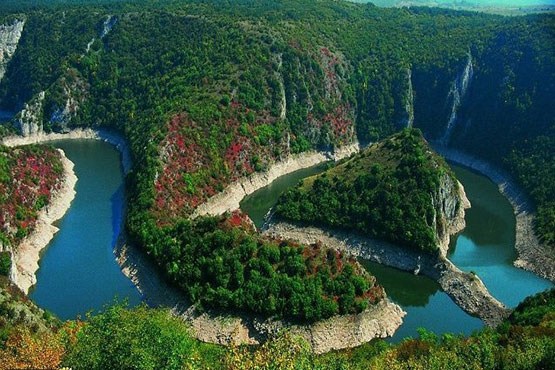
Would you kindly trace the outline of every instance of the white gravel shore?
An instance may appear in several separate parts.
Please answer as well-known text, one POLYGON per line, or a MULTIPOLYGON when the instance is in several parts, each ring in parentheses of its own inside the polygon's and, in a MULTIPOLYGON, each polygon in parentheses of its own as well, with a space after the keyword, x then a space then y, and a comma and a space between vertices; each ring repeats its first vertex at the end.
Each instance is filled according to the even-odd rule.
MULTIPOLYGON (((39 267, 41 252, 50 242, 55 234, 59 229, 53 224, 64 216, 75 196, 75 185, 78 180, 73 170, 74 164, 67 158, 62 149, 57 149, 61 154, 64 171, 63 175, 63 183, 60 189, 52 195, 49 205, 40 211, 33 231, 13 249, 12 266, 10 278, 21 290, 27 294, 29 290, 36 282, 36 272, 39 267)), ((79 129, 64 133, 39 133, 29 136, 11 136, 1 139, 4 146, 12 147, 50 142, 58 140, 75 139, 90 139, 101 140, 113 144, 120 151, 124 172, 128 173, 132 165, 129 149, 124 139, 118 135, 104 130, 79 129)))

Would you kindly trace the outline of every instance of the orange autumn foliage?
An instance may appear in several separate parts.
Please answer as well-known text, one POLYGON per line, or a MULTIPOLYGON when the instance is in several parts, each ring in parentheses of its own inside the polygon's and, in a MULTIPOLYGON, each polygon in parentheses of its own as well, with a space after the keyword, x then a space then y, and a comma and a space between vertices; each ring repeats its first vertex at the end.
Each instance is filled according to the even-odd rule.
POLYGON ((65 353, 65 348, 58 333, 46 332, 34 334, 25 329, 17 329, 12 332, 5 343, 5 349, 0 349, 0 370, 9 369, 54 369, 59 368, 63 357, 65 353))

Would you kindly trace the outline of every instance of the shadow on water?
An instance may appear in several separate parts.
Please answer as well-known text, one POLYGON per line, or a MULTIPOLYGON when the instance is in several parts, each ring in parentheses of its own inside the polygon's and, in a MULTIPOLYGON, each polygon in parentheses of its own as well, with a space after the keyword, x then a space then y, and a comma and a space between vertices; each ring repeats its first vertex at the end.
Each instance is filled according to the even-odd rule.
POLYGON ((438 283, 427 277, 420 275, 416 276, 411 273, 402 271, 362 259, 358 260, 370 273, 376 277, 379 284, 384 287, 389 297, 401 306, 425 307, 429 302, 431 297, 441 289, 438 283))

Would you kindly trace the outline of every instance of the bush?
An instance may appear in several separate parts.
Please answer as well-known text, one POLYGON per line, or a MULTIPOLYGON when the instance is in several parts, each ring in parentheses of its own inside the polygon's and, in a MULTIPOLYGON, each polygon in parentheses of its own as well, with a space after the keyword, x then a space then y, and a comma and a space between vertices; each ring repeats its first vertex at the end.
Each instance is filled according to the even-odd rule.
POLYGON ((11 267, 11 253, 7 251, 3 251, 5 252, 0 252, 0 275, 7 276, 9 275, 11 267))

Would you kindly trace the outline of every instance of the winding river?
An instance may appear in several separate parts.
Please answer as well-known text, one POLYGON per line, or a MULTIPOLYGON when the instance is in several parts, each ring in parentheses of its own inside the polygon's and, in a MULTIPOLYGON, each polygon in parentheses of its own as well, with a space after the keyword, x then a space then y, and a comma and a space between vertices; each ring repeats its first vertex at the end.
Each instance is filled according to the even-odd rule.
MULTIPOLYGON (((499 192, 496 185, 484 176, 477 174, 459 166, 451 165, 458 179, 464 186, 472 207, 466 214, 467 227, 451 241, 449 258, 463 270, 476 272, 481 278, 494 296, 509 307, 515 307, 524 297, 551 288, 553 284, 529 272, 516 268, 512 264, 516 256, 514 249, 515 231, 515 218, 510 204, 499 192)), ((438 283, 424 276, 419 276, 375 263, 361 260, 362 264, 374 275, 393 301, 399 304, 407 313, 403 324, 391 339, 393 343, 409 336, 416 336, 421 327, 440 335, 444 333, 459 333, 468 334, 484 325, 480 320, 469 315, 456 305, 447 294, 442 291, 438 283)), ((244 198, 240 208, 250 216, 258 227, 262 226, 264 217, 277 200, 282 191, 295 184, 302 178, 322 171, 326 166, 319 166, 293 173, 280 178, 273 183, 244 198)))
MULTIPOLYGON (((75 172, 79 179, 76 188, 76 196, 68 212, 59 223, 60 231, 54 238, 41 259, 36 284, 30 295, 39 305, 55 313, 62 319, 74 318, 89 311, 102 309, 104 305, 112 303, 115 297, 128 300, 133 306, 142 300, 133 284, 122 274, 113 254, 113 247, 120 232, 124 205, 123 176, 118 152, 109 144, 93 140, 64 140, 53 144, 62 149, 75 164, 75 172)), ((510 205, 493 183, 483 176, 457 166, 451 166, 464 186, 473 207, 466 214, 467 228, 452 240, 449 256, 460 269, 477 272, 494 296, 512 308, 526 296, 552 287, 550 282, 513 266, 515 219, 510 205)), ((416 336, 418 328, 423 327, 438 334, 449 332, 469 334, 484 325, 479 319, 469 316, 450 299, 433 280, 366 261, 361 261, 385 288, 390 298, 408 312, 404 322, 391 341, 396 342, 408 336, 416 336)), ((247 213, 259 227, 263 224, 264 217, 275 203, 281 192, 306 177, 321 172, 326 168, 325 164, 287 174, 241 201, 241 209, 247 213)))
POLYGON ((78 178, 76 186, 76 195, 66 215, 57 224, 60 229, 44 252, 37 275, 37 283, 30 293, 30 297, 40 306, 53 312, 62 319, 73 319, 90 311, 102 309, 106 304, 113 303, 116 298, 120 301, 127 300, 131 306, 139 303, 141 298, 135 286, 122 273, 115 259, 113 248, 120 233, 125 199, 120 153, 111 145, 102 141, 86 140, 63 140, 51 143, 56 147, 63 149, 67 156, 75 165, 74 170, 78 178))

